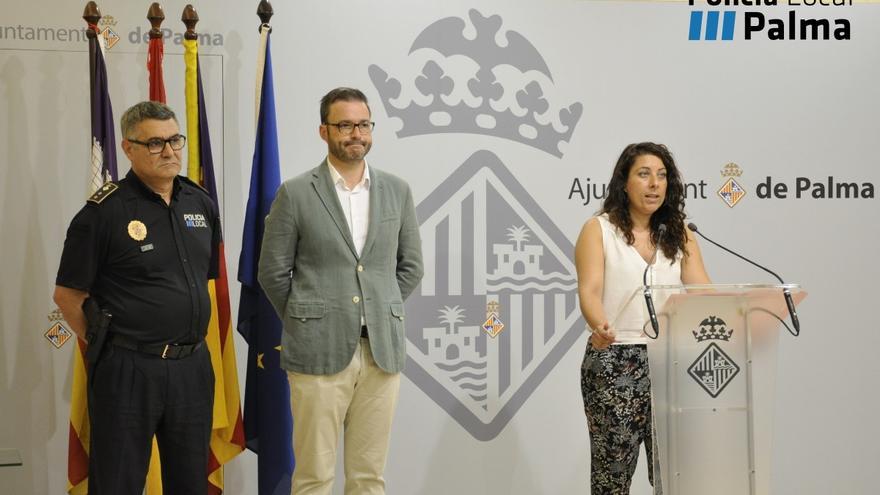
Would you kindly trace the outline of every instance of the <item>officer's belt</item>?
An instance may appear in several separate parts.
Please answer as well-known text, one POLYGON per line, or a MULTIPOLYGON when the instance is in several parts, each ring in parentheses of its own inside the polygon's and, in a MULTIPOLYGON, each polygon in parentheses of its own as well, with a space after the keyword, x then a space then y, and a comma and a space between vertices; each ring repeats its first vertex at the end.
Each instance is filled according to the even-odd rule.
POLYGON ((192 354, 196 351, 203 345, 204 341, 192 344, 168 344, 164 345, 158 344, 143 344, 138 342, 123 335, 114 333, 109 336, 109 341, 112 345, 126 349, 147 354, 159 356, 163 359, 182 359, 192 354))
POLYGON ((369 338, 368 330, 367 329, 367 325, 366 327, 365 325, 361 327, 361 338, 369 338))

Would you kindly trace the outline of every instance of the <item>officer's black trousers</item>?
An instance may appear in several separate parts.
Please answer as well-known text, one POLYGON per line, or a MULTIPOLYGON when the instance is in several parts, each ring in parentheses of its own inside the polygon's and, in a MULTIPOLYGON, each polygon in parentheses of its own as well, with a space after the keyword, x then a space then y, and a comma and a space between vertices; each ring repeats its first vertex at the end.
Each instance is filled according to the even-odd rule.
POLYGON ((142 495, 150 458, 153 435, 157 437, 162 469, 163 492, 170 495, 207 495, 207 475, 214 389, 214 376, 207 347, 203 344, 193 355, 177 360, 170 360, 109 345, 103 352, 90 379, 88 396, 91 433, 88 483, 90 495, 142 495))

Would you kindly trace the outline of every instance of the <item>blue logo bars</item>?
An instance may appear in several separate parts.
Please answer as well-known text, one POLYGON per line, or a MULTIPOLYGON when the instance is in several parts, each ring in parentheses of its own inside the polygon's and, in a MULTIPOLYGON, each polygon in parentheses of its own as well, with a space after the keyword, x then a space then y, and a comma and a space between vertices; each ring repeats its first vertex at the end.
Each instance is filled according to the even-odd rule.
MULTIPOLYGON (((717 40, 720 11, 706 11, 705 35, 702 39, 709 41, 713 41, 717 40)), ((725 41, 733 40, 736 15, 736 11, 724 11, 721 33, 721 39, 725 41)), ((703 11, 691 11, 689 31, 689 40, 701 40, 701 33, 703 25, 703 11)))

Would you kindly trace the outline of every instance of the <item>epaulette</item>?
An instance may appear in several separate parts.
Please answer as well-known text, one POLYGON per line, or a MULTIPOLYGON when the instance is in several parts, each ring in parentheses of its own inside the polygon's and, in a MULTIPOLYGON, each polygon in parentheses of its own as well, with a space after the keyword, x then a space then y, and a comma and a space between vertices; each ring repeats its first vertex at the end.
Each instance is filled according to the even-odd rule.
POLYGON ((96 191, 87 201, 95 204, 99 204, 116 191, 120 188, 116 183, 112 182, 105 182, 103 186, 96 191))
POLYGON ((210 196, 210 192, 204 187, 185 176, 179 176, 180 179, 189 184, 196 187, 204 192, 210 196))

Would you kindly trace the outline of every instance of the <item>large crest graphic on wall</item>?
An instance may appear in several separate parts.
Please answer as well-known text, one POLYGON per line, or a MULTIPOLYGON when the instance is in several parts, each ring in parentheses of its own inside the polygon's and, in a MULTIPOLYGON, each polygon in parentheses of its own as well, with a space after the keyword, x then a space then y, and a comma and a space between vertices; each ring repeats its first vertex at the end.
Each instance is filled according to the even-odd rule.
MULTIPOLYGON (((485 441, 495 438, 579 337, 584 328, 576 298, 576 281, 571 244, 494 152, 479 150, 469 156, 417 206, 425 265, 425 277, 407 302, 407 376, 475 438, 485 441)), ((547 156, 562 157, 561 144, 569 141, 582 114, 581 102, 552 110, 542 88, 554 84, 547 63, 531 43, 514 30, 498 36, 503 19, 469 11, 470 27, 464 19, 451 17, 435 21, 415 37, 409 55, 426 59, 413 81, 412 102, 402 101, 403 84, 377 65, 369 66, 369 75, 378 92, 387 115, 402 122, 397 137, 451 133, 478 134, 520 143, 545 152, 547 156)))
POLYGON ((417 206, 426 265, 425 278, 407 302, 408 361, 405 374, 477 439, 490 440, 497 435, 578 338, 584 328, 576 298, 576 278, 570 254, 574 248, 493 152, 478 151, 417 206), (488 321, 503 323, 503 331, 494 334, 483 326, 488 321))

